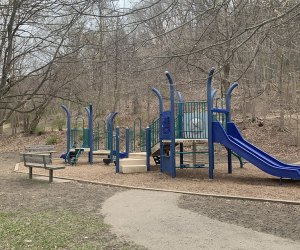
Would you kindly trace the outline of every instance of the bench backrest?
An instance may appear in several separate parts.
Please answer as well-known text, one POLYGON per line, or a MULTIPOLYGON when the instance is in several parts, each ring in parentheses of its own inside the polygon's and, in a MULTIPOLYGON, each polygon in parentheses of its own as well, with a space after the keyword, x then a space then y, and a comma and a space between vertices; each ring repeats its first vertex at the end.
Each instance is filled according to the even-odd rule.
POLYGON ((52 151, 56 148, 55 147, 54 145, 27 145, 29 146, 25 146, 25 152, 39 152, 52 151))
POLYGON ((44 165, 53 163, 52 162, 51 155, 49 154, 37 154, 23 153, 21 156, 23 162, 24 160, 24 165, 26 165, 26 162, 35 163, 44 164, 44 165))

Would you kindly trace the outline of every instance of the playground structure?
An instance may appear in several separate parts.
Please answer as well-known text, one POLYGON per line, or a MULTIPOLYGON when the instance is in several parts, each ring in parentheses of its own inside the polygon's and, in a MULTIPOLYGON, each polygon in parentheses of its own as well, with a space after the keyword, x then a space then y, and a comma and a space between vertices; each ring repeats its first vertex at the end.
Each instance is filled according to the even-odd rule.
POLYGON ((93 131, 93 106, 91 105, 85 108, 88 116, 88 126, 89 127, 85 128, 84 117, 76 117, 75 122, 75 127, 71 129, 71 114, 68 108, 64 105, 61 105, 62 109, 66 112, 67 118, 67 146, 66 153, 62 155, 66 163, 73 165, 77 164, 78 160, 82 153, 87 152, 88 154, 88 162, 93 165, 93 156, 98 155, 109 156, 110 152, 107 150, 100 150, 100 133, 99 129, 101 124, 98 121, 98 129, 95 131, 93 131), (78 122, 79 118, 82 122, 82 127, 78 129, 78 122))
MULTIPOLYGON (((101 120, 96 121, 96 125, 94 127, 93 114, 93 106, 91 105, 85 108, 88 116, 88 126, 89 127, 85 128, 84 117, 80 116, 75 118, 75 127, 71 129, 71 115, 69 109, 65 105, 61 105, 62 109, 66 112, 67 116, 67 148, 66 153, 62 155, 66 162, 72 165, 77 165, 78 160, 82 153, 87 152, 89 156, 87 161, 91 164, 93 164, 93 156, 100 156, 104 157, 103 162, 107 165, 111 163, 115 160, 116 150, 116 136, 114 132, 114 126, 116 115, 117 117, 118 112, 111 112, 107 117, 107 121, 101 120), (78 128, 78 120, 80 120, 82 125, 81 128, 78 128)), ((129 151, 129 135, 130 131, 129 128, 125 128, 125 134, 126 148, 125 152, 119 152, 120 157, 124 158, 128 157, 129 151)))
MULTIPOLYGON (((169 174, 173 177, 176 177, 176 168, 202 168, 207 166, 201 162, 197 162, 197 155, 202 154, 208 154, 208 148, 199 148, 208 141, 207 101, 188 101, 184 102, 181 93, 177 91, 178 102, 175 102, 175 93, 173 80, 170 74, 166 71, 166 75, 170 85, 170 110, 164 111, 164 105, 162 96, 158 90, 152 87, 152 90, 158 98, 159 104, 159 117, 149 126, 150 134, 150 143, 147 144, 147 158, 152 156, 157 164, 159 164, 161 172, 165 172, 169 174), (185 164, 184 157, 191 154, 192 158, 192 164, 185 164), (179 165, 176 164, 176 155, 179 155, 179 165), (179 145, 179 150, 176 151, 176 146, 179 145), (188 150, 184 150, 187 146, 188 150)), ((224 117, 220 114, 219 119, 224 120, 224 117)))
POLYGON ((219 143, 227 148, 228 156, 228 173, 232 173, 232 164, 231 153, 232 151, 239 155, 263 171, 269 174, 280 178, 280 182, 284 178, 296 180, 300 180, 300 166, 284 163, 276 159, 253 145, 243 138, 236 125, 231 120, 230 108, 231 102, 231 93, 238 85, 237 83, 233 83, 228 90, 226 94, 226 109, 219 109, 213 107, 214 100, 216 93, 212 86, 212 79, 214 71, 213 67, 209 73, 207 84, 208 114, 208 132, 209 154, 209 178, 214 178, 214 143, 219 143), (214 113, 225 114, 226 120, 225 127, 218 121, 214 118, 214 113))
POLYGON ((85 151, 89 153, 89 163, 93 164, 93 155, 108 155, 103 161, 107 164, 115 161, 116 173, 122 173, 145 172, 150 170, 150 161, 151 155, 156 164, 160 166, 160 171, 176 177, 176 168, 198 168, 209 167, 209 179, 214 179, 214 144, 218 143, 224 146, 227 150, 228 173, 232 174, 232 154, 240 160, 240 168, 244 165, 242 158, 253 164, 263 171, 276 177, 300 180, 300 167, 281 162, 256 147, 245 140, 231 119, 231 93, 238 86, 237 82, 231 85, 226 94, 226 106, 217 107, 219 99, 215 98, 216 92, 212 87, 214 68, 209 71, 207 82, 207 101, 184 101, 181 93, 177 92, 178 102, 175 102, 175 91, 173 79, 167 71, 166 73, 170 89, 170 110, 164 110, 163 99, 159 91, 153 87, 152 90, 159 100, 159 116, 144 130, 140 119, 135 120, 133 129, 125 128, 125 144, 122 145, 126 152, 121 152, 121 128, 113 125, 118 112, 113 112, 108 115, 107 122, 103 121, 103 134, 108 135, 103 139, 106 151, 100 150, 99 131, 93 132, 93 109, 91 104, 86 110, 88 115, 88 129, 84 128, 84 120, 82 120, 82 127, 83 143, 77 148, 77 139, 78 129, 70 129, 70 113, 66 107, 62 106, 67 114, 68 140, 65 160, 72 163, 76 163, 81 153, 85 151), (197 154, 208 154, 208 166, 197 160, 197 154), (136 122, 139 122, 139 153, 136 153, 136 122), (184 162, 184 155, 192 155, 192 164, 184 162), (206 149, 199 149, 196 144, 207 143, 206 149), (176 155, 179 155, 179 164, 176 164, 176 155), (184 150, 187 144, 189 149, 184 150), (179 144, 179 149, 175 149, 179 144))
MULTIPOLYGON (((280 178, 280 181, 284 178, 300 180, 300 167, 295 165, 286 164, 269 155, 248 142, 244 139, 234 123, 231 120, 230 108, 231 104, 231 93, 239 84, 233 83, 228 90, 226 94, 226 107, 222 108, 214 107, 216 91, 212 87, 212 83, 214 68, 212 68, 209 73, 207 83, 207 101, 184 102, 180 93, 176 93, 180 102, 175 103, 175 96, 174 83, 170 74, 166 72, 170 87, 170 110, 164 111, 162 96, 158 90, 154 88, 152 90, 158 98, 159 102, 159 116, 146 130, 146 162, 147 170, 150 171, 150 158, 152 155, 156 163, 160 165, 160 171, 166 173, 176 178, 176 168, 199 168, 205 166, 202 164, 197 164, 195 160, 195 155, 203 152, 197 150, 195 145, 198 141, 208 140, 209 170, 209 178, 214 179, 214 144, 218 143, 224 146, 227 150, 228 173, 232 174, 232 155, 239 157, 242 168, 242 158, 246 160, 263 171, 269 174, 280 178), (188 165, 184 164, 183 159, 185 154, 192 154, 193 158, 193 165, 188 165), (192 151, 184 152, 184 143, 192 141, 193 145, 192 151), (176 165, 176 154, 179 154, 180 162, 179 166, 176 165), (178 144, 179 150, 175 151, 178 144)), ((119 157, 117 152, 116 161, 116 172, 119 172, 119 157)), ((117 130, 117 139, 119 132, 118 127, 117 130)))
MULTIPOLYGON (((175 168, 200 168, 207 167, 201 162, 197 162, 197 154, 208 154, 208 148, 198 148, 198 144, 202 145, 208 142, 207 117, 207 101, 194 101, 184 102, 181 93, 177 91, 178 102, 175 104, 174 97, 174 86, 173 81, 169 73, 166 74, 170 83, 170 94, 171 110, 164 111, 163 103, 163 99, 159 91, 154 88, 152 90, 158 98, 159 102, 159 117, 153 121, 144 133, 146 139, 145 148, 141 146, 141 151, 146 151, 146 166, 132 166, 137 168, 139 173, 150 169, 150 156, 152 156, 156 164, 160 166, 161 171, 171 174, 174 178, 176 176, 176 172, 175 168), (192 157, 192 164, 184 162, 184 156, 191 155, 192 157), (172 134, 171 129, 174 129, 175 146, 172 146, 172 134), (180 164, 176 166, 176 155, 179 154, 180 160, 180 164), (176 152, 175 147, 179 144, 180 146, 180 150, 176 152), (175 117, 173 121, 171 117, 175 117), (174 124, 174 128, 172 128, 172 124, 174 124), (188 150, 184 150, 186 146, 188 150), (192 150, 189 149, 192 145, 192 150)), ((117 154, 116 169, 116 173, 121 172, 117 154)), ((225 120, 224 116, 220 115, 220 119, 225 120)), ((239 158, 242 166, 243 161, 239 158)), ((143 134, 141 129, 140 135, 143 134)))

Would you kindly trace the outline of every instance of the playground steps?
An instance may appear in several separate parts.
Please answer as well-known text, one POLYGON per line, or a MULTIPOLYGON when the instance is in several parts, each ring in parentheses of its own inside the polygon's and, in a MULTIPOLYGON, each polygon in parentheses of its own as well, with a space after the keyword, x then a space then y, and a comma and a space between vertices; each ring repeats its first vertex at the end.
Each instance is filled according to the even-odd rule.
MULTIPOLYGON (((135 152, 133 153, 129 153, 129 158, 138 159, 144 159, 146 163, 146 152, 135 152)), ((156 165, 156 163, 150 156, 150 165, 156 165)), ((158 151, 158 156, 159 154, 159 149, 158 151)))
POLYGON ((146 155, 144 154, 132 153, 131 153, 129 158, 120 159, 120 172, 123 173, 138 173, 147 172, 146 159, 146 155), (136 158, 131 158, 131 155, 133 154, 133 157, 138 157, 136 158))
POLYGON ((146 152, 136 152, 132 153, 129 153, 129 157, 133 159, 146 159, 146 152))
POLYGON ((71 165, 76 165, 78 161, 78 159, 80 156, 83 151, 84 153, 84 149, 82 148, 76 148, 74 152, 73 150, 74 157, 71 158, 71 165))

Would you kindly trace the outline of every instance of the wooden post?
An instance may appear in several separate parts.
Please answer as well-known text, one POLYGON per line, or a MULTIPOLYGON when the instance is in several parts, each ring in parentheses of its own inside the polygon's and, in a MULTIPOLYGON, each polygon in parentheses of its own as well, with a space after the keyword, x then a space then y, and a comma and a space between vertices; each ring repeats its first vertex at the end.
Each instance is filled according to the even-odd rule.
POLYGON ((32 179, 32 167, 29 167, 29 179, 32 179))
POLYGON ((53 182, 53 169, 49 169, 49 183, 53 182))
POLYGON ((43 162, 45 169, 46 167, 46 159, 44 154, 43 156, 43 162))

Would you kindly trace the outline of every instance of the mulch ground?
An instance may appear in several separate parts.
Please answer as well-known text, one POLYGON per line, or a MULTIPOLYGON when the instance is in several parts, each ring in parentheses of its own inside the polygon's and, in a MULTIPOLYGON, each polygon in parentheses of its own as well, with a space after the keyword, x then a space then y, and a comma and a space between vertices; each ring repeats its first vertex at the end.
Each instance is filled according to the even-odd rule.
MULTIPOLYGON (((55 171, 54 175, 57 177, 69 178, 79 180, 129 186, 172 190, 188 192, 249 197, 269 199, 278 199, 296 201, 300 201, 300 181, 283 180, 283 185, 279 185, 279 179, 266 174, 250 164, 246 164, 244 168, 240 168, 238 163, 234 164, 233 174, 229 175, 227 172, 227 164, 218 164, 215 169, 215 180, 208 180, 208 169, 177 169, 177 178, 173 178, 160 172, 158 167, 153 166, 150 172, 146 173, 126 174, 115 174, 115 168, 113 164, 109 166, 104 165, 100 159, 95 159, 95 163, 92 165, 87 164, 87 156, 82 156, 77 166, 67 166, 62 170, 55 171)), ((35 174, 48 175, 48 171, 40 169, 34 169, 35 174)), ((29 170, 20 164, 19 171, 26 173, 29 170)), ((61 159, 55 159, 54 165, 60 164, 65 165, 61 159)))

